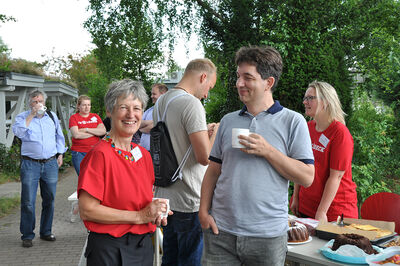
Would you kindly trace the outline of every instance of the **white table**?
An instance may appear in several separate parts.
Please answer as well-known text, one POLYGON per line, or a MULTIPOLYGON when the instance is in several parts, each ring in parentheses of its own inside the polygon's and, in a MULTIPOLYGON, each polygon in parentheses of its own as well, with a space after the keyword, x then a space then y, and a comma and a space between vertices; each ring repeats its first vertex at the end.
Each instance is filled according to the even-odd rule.
POLYGON ((308 243, 299 245, 288 245, 288 252, 286 258, 289 261, 294 263, 294 265, 299 265, 300 263, 312 266, 324 265, 325 266, 348 265, 356 265, 354 264, 350 264, 342 263, 331 260, 327 258, 319 252, 319 248, 323 247, 328 241, 320 239, 316 236, 312 236, 312 241, 308 243))

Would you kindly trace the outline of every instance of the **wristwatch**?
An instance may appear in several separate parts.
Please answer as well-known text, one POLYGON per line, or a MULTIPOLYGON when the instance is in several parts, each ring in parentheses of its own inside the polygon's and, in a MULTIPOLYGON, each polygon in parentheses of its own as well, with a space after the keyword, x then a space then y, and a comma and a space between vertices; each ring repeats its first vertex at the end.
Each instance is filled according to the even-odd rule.
POLYGON ((88 128, 86 128, 86 133, 88 133, 88 128))

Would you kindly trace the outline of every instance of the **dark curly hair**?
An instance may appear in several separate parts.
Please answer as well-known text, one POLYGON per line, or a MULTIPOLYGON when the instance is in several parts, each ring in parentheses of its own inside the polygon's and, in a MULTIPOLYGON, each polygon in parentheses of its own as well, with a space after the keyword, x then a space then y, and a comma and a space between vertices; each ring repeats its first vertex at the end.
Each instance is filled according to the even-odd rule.
POLYGON ((261 76, 264 80, 270 77, 274 77, 275 81, 271 89, 272 92, 277 85, 280 77, 282 73, 283 65, 282 59, 280 54, 275 48, 268 46, 249 46, 245 47, 241 47, 236 53, 235 62, 237 66, 242 63, 246 63, 255 66, 257 71, 261 76))

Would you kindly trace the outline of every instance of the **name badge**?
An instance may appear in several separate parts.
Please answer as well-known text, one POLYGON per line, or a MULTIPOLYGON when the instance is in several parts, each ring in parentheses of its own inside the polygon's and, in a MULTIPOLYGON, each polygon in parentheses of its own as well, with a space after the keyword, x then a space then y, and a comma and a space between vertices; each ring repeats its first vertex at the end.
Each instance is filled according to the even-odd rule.
POLYGON ((319 139, 319 142, 326 148, 330 140, 323 134, 322 133, 319 139))
POLYGON ((142 154, 138 146, 135 147, 135 148, 130 151, 130 152, 132 155, 136 163, 141 157, 142 159, 142 154))

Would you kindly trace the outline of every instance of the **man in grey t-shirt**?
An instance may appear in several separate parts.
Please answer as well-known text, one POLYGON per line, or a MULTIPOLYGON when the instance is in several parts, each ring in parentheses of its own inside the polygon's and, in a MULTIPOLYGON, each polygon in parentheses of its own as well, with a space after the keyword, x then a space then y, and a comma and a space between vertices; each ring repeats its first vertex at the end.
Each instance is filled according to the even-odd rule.
POLYGON ((162 265, 200 265, 203 246, 203 236, 198 217, 198 211, 200 203, 200 194, 201 184, 208 162, 208 158, 212 145, 212 141, 215 137, 214 128, 215 124, 206 125, 205 109, 199 100, 207 97, 209 90, 215 86, 216 80, 216 66, 208 59, 195 59, 188 63, 181 81, 173 88, 159 98, 153 112, 153 120, 155 125, 158 121, 158 113, 161 118, 165 111, 168 101, 177 95, 181 95, 172 102, 168 107, 165 119, 169 132, 172 144, 178 163, 181 162, 188 148, 192 145, 192 150, 182 170, 183 178, 178 180, 169 187, 155 187, 155 197, 169 199, 171 210, 175 213, 168 217, 168 225, 163 228, 163 250, 162 265))
POLYGON ((310 186, 314 176, 314 161, 306 120, 299 114, 281 106, 278 101, 274 101, 272 93, 277 84, 282 71, 282 60, 278 51, 271 47, 250 46, 241 48, 236 54, 237 80, 236 85, 240 99, 245 105, 243 109, 226 115, 222 118, 210 156, 210 163, 203 180, 199 213, 199 217, 204 233, 204 251, 201 265, 284 265, 287 250, 288 208, 288 186, 290 181, 306 186, 310 186), (245 128, 250 130, 250 136, 240 136, 240 142, 245 148, 232 148, 232 128, 245 128))

